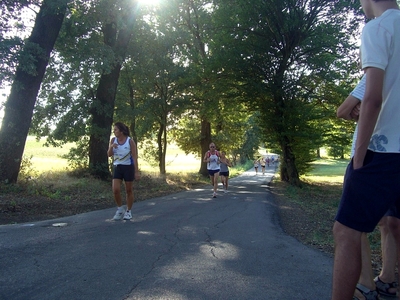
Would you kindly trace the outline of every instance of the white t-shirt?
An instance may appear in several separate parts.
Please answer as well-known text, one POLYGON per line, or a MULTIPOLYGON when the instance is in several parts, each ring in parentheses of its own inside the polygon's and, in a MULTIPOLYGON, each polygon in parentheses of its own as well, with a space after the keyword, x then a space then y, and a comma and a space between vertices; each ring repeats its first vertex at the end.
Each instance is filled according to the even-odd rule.
POLYGON ((385 71, 385 76, 383 84, 383 98, 381 110, 368 148, 373 151, 378 152, 383 152, 400 153, 400 51, 400 10, 396 9, 388 9, 381 16, 367 23, 363 30, 361 40, 362 68, 373 67, 381 69, 385 71))
MULTIPOLYGON (((350 94, 359 100, 362 101, 363 98, 365 93, 366 81, 366 75, 365 73, 357 85, 350 94)), ((354 132, 352 141, 351 152, 350 157, 352 158, 353 157, 355 152, 355 148, 358 130, 358 126, 357 124, 354 132)))

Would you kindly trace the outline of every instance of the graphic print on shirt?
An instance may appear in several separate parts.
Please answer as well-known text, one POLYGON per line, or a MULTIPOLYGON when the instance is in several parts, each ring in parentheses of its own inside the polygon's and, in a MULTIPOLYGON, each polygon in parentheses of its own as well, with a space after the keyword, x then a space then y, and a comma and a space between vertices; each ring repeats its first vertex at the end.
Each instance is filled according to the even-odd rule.
POLYGON ((376 151, 382 152, 386 152, 386 148, 381 144, 388 144, 388 140, 386 136, 384 135, 379 135, 379 136, 376 134, 371 137, 371 140, 369 145, 369 149, 370 149, 373 151, 378 150, 376 151))
POLYGON ((114 148, 114 165, 120 164, 125 165, 129 165, 133 164, 133 160, 131 156, 130 139, 128 136, 124 144, 119 144, 117 138, 114 139, 114 144, 118 144, 118 147, 114 148))

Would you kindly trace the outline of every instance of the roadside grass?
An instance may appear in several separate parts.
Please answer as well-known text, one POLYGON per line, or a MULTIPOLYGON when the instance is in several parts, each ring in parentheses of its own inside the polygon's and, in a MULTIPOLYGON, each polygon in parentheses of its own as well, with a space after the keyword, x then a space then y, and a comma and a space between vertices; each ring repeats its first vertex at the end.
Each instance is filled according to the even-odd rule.
MULTIPOLYGON (((281 207, 281 217, 283 225, 288 224, 284 230, 289 234, 297 238, 303 243, 317 248, 330 254, 333 254, 334 246, 332 231, 335 216, 340 200, 342 189, 343 177, 349 160, 339 160, 324 158, 315 161, 311 172, 301 178, 303 184, 303 188, 297 188, 279 180, 279 174, 277 174, 275 179, 271 186, 271 190, 281 207), (285 222, 285 218, 292 218, 292 222, 285 222), (285 211, 285 207, 291 207, 291 212, 285 211)), ((375 231, 368 235, 371 247, 373 263, 375 270, 379 267, 381 258, 380 255, 380 234, 378 228, 375 231)))
MULTIPOLYGON (((81 213, 93 210, 115 207, 111 186, 111 181, 102 181, 81 173, 79 177, 73 175, 72 171, 68 169, 68 161, 61 156, 69 151, 73 144, 69 144, 61 148, 43 147, 44 140, 36 141, 34 137, 29 137, 26 144, 21 172, 18 183, 14 185, 0 184, 0 224, 18 223, 36 221, 81 213)), ((199 157, 192 155, 187 155, 172 144, 167 152, 167 174, 163 176, 159 174, 158 169, 151 166, 143 160, 140 160, 140 149, 139 153, 139 165, 141 172, 141 180, 134 183, 134 193, 135 201, 141 201, 203 186, 209 184, 209 178, 202 176, 198 173, 201 161, 199 157)), ((238 165, 231 169, 232 177, 236 176, 251 167, 250 162, 246 165, 238 165)), ((124 187, 122 193, 124 198, 124 187)))
POLYGON ((32 169, 33 170, 38 173, 41 173, 49 171, 53 171, 64 170, 68 167, 68 163, 66 159, 61 158, 62 155, 67 154, 69 150, 74 146, 74 143, 69 143, 61 147, 47 147, 43 146, 46 140, 42 139, 38 142, 34 136, 28 136, 26 141, 24 155, 25 159, 30 161, 32 169))

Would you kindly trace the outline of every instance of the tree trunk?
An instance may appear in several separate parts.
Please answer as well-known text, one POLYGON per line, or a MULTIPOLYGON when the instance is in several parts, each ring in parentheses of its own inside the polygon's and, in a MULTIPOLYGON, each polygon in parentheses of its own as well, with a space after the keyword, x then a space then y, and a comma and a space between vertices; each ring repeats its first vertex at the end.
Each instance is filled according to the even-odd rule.
POLYGON ((287 106, 283 97, 283 93, 282 84, 284 81, 284 73, 287 59, 283 62, 282 62, 274 81, 274 86, 275 90, 274 92, 275 112, 273 128, 277 135, 282 153, 280 164, 280 176, 282 181, 285 181, 295 186, 301 187, 301 182, 299 178, 299 174, 295 162, 296 157, 291 146, 292 142, 291 138, 281 133, 286 132, 290 126, 286 121, 290 119, 290 115, 286 116, 290 111, 287 106))
POLYGON ((113 119, 113 114, 116 90, 118 81, 121 64, 115 66, 112 72, 108 74, 103 74, 100 79, 98 88, 96 94, 96 99, 91 109, 92 121, 91 133, 89 143, 89 166, 91 174, 102 179, 108 179, 110 175, 108 164, 107 147, 108 146, 113 119))
POLYGON ((201 174, 204 176, 208 176, 207 164, 203 162, 203 156, 209 149, 209 144, 212 142, 211 137, 211 123, 204 119, 202 119, 201 124, 201 138, 200 142, 201 146, 201 155, 200 153, 201 164, 199 172, 201 174))
POLYGON ((165 122, 166 122, 166 118, 165 117, 164 124, 160 124, 160 127, 157 136, 158 150, 159 170, 161 175, 165 175, 166 173, 166 160, 167 140, 167 136, 165 122))
POLYGON ((301 187, 302 186, 297 169, 295 163, 295 157, 289 143, 288 139, 284 137, 281 142, 282 155, 282 159, 280 161, 280 176, 282 181, 284 181, 288 182, 292 185, 299 187, 301 187))
POLYGON ((58 6, 54 7, 52 0, 44 0, 36 17, 34 26, 31 35, 28 39, 22 51, 21 56, 22 59, 30 59, 30 63, 23 63, 21 60, 16 71, 15 78, 12 85, 10 94, 5 105, 5 112, 0 133, 0 182, 16 183, 18 177, 25 145, 31 122, 38 92, 47 67, 49 58, 62 25, 67 6, 67 0, 63 1, 59 1, 58 6))
POLYGON ((102 179, 108 179, 110 175, 108 164, 107 148, 109 142, 111 129, 113 121, 113 114, 118 83, 122 63, 125 58, 127 49, 133 32, 133 25, 134 19, 133 15, 135 10, 131 8, 131 13, 126 16, 126 27, 118 31, 114 23, 106 24, 103 29, 104 37, 104 43, 112 48, 115 54, 116 62, 109 73, 102 74, 96 93, 96 98, 91 108, 92 122, 89 145, 89 166, 91 174, 102 179))
MULTIPOLYGON (((134 116, 132 116, 132 120, 130 123, 130 130, 131 138, 135 141, 137 148, 138 146, 138 142, 136 130, 136 120, 134 116)), ((132 85, 129 85, 129 103, 133 110, 135 109, 135 96, 134 89, 132 85)))

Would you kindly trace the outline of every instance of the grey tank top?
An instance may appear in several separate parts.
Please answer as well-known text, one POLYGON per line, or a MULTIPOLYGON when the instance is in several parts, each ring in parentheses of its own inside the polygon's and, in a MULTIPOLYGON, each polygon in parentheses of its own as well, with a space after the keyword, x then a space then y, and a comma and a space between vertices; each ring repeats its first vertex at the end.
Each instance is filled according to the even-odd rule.
POLYGON ((228 172, 229 171, 228 166, 224 163, 221 162, 220 167, 220 172, 228 172))

